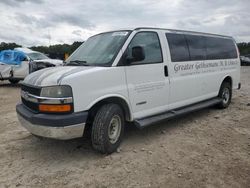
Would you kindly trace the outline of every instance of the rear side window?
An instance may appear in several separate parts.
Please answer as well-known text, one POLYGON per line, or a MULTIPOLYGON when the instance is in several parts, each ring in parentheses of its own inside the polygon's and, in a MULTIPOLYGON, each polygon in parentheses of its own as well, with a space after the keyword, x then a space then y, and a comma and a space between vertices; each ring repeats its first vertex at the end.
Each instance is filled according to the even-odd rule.
POLYGON ((221 38, 211 37, 205 37, 206 41, 206 50, 207 58, 208 60, 219 59, 228 59, 237 58, 237 53, 235 45, 233 41, 234 40, 221 38))
POLYGON ((166 36, 168 41, 171 57, 172 62, 174 62, 189 61, 190 59, 189 52, 186 40, 184 35, 182 34, 166 33, 166 36))
POLYGON ((230 59, 237 58, 237 52, 234 41, 232 39, 215 37, 209 37, 194 35, 187 35, 170 33, 166 33, 166 36, 168 41, 171 57, 172 62, 190 61, 207 60, 226 59, 230 59))
POLYGON ((191 35, 185 35, 186 41, 187 41, 190 55, 190 60, 192 61, 205 60, 206 58, 206 53, 205 38, 203 36, 191 35))
POLYGON ((160 42, 158 36, 159 35, 155 32, 138 32, 132 40, 128 47, 128 58, 132 58, 132 48, 136 46, 140 46, 144 48, 145 54, 145 58, 143 61, 131 63, 134 64, 143 64, 158 63, 163 62, 162 54, 161 49, 160 42))

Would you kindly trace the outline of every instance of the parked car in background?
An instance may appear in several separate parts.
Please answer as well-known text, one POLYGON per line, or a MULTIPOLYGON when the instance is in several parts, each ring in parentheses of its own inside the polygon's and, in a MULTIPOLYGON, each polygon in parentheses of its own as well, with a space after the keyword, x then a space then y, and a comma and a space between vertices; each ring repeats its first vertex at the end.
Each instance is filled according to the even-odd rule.
POLYGON ((247 56, 240 56, 241 64, 243 66, 250 66, 250 55, 245 55, 247 56))
POLYGON ((4 50, 0 52, 0 80, 8 80, 12 83, 14 84, 19 82, 19 81, 24 79, 28 74, 44 68, 51 67, 60 66, 63 64, 63 60, 51 59, 44 54, 36 51, 31 50, 27 48, 16 48, 13 50, 4 50))

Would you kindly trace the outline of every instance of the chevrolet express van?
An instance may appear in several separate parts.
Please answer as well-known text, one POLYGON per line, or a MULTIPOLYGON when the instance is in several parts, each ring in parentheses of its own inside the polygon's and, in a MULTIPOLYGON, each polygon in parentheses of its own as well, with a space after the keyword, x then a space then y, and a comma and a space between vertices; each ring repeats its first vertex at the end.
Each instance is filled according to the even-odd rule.
POLYGON ((220 108, 227 108, 231 101, 232 89, 240 89, 240 64, 239 53, 235 42, 232 37, 195 32, 153 28, 137 28, 132 30, 123 30, 101 33, 91 37, 76 50, 66 61, 65 66, 45 69, 35 72, 26 77, 21 87, 21 103, 16 106, 17 115, 22 126, 33 134, 38 136, 59 139, 69 139, 82 137, 85 129, 90 130, 93 149, 103 153, 112 153, 117 149, 121 142, 124 131, 124 122, 131 122, 136 126, 141 128, 203 108, 215 105, 220 108))

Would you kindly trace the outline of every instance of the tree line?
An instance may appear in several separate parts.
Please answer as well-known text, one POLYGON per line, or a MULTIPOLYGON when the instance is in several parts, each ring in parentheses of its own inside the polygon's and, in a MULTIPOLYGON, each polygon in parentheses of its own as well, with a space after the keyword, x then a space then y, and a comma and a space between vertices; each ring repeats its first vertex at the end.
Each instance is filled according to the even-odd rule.
MULTIPOLYGON (((70 55, 72 53, 84 42, 75 41, 77 42, 75 42, 71 44, 59 44, 47 46, 33 46, 29 48, 32 49, 32 50, 41 52, 48 55, 49 57, 53 58, 64 59, 65 55, 66 54, 70 55)), ((241 55, 249 55, 250 53, 250 42, 248 43, 242 42, 244 43, 239 43, 237 44, 241 55)), ((14 43, 7 43, 4 42, 0 43, 0 51, 9 49, 13 49, 17 47, 21 47, 21 45, 14 43)))
MULTIPOLYGON (((32 50, 37 51, 43 53, 47 55, 51 58, 64 59, 65 55, 66 54, 70 55, 71 54, 84 42, 75 41, 74 43, 70 44, 59 44, 47 46, 36 46, 28 47, 32 50)), ((0 51, 5 50, 12 50, 17 47, 21 47, 21 45, 14 43, 7 43, 4 42, 0 43, 0 51)))

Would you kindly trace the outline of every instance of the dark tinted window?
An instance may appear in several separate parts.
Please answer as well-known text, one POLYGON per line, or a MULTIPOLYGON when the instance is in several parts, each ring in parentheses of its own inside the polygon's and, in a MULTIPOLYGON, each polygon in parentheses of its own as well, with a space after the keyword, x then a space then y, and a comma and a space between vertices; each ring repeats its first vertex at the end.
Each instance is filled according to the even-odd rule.
POLYGON ((191 35, 185 35, 186 41, 187 41, 190 55, 190 60, 204 60, 206 59, 206 55, 205 38, 203 36, 191 35))
POLYGON ((237 58, 237 53, 235 45, 233 41, 234 40, 221 38, 211 37, 205 37, 206 39, 206 47, 207 59, 211 60, 216 59, 226 59, 237 58))
POLYGON ((186 40, 184 36, 185 35, 180 34, 168 33, 166 33, 166 35, 168 42, 170 50, 171 58, 172 62, 188 61, 190 60, 188 48, 186 40))
POLYGON ((141 63, 139 64, 154 63, 158 63, 163 61, 160 43, 159 41, 158 34, 155 32, 140 32, 135 35, 128 47, 128 58, 132 58, 132 48, 136 46, 140 46, 144 48, 145 54, 145 58, 144 60, 139 62, 135 62, 136 64, 141 63))

